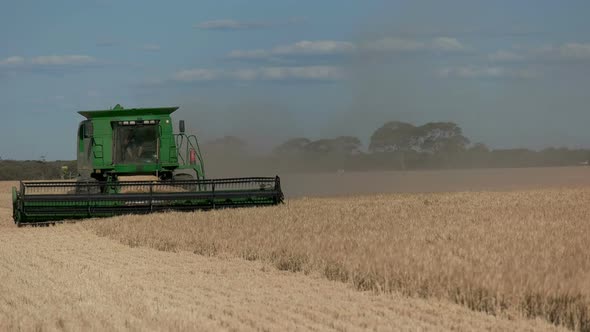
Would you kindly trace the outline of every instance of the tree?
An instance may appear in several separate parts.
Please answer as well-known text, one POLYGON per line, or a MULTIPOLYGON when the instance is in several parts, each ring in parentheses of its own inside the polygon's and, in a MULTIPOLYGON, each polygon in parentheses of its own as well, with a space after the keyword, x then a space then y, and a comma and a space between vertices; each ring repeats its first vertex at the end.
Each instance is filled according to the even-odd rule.
POLYGON ((370 139, 369 151, 374 152, 385 152, 404 151, 408 151, 415 148, 417 129, 414 125, 408 123, 397 121, 392 121, 385 124, 374 132, 370 139))
POLYGON ((362 147, 361 141, 357 137, 349 136, 341 136, 332 140, 332 148, 333 152, 344 154, 359 154, 361 151, 361 145, 362 147))
POLYGON ((469 149, 470 152, 481 153, 486 153, 490 152, 490 151, 489 147, 485 144, 480 142, 476 142, 478 143, 474 143, 469 149))
POLYGON ((375 131, 371 138, 369 150, 373 152, 396 152, 394 151, 406 152, 410 151, 432 153, 450 153, 464 150, 469 143, 469 139, 462 135, 462 129, 456 124, 452 122, 433 122, 417 127, 411 124, 397 121, 393 121, 387 123, 375 131))
POLYGON ((352 136, 341 136, 331 139, 322 139, 308 143, 305 147, 305 152, 320 153, 324 153, 339 154, 343 155, 360 153, 361 143, 360 139, 352 136))
POLYGON ((281 155, 290 154, 294 154, 303 153, 307 145, 311 143, 311 140, 304 138, 294 138, 286 141, 273 149, 273 153, 281 155))
POLYGON ((420 133, 418 139, 421 151, 431 153, 452 153, 464 151, 469 143, 469 139, 463 136, 461 128, 456 124, 452 122, 436 122, 434 123, 428 123, 418 128, 420 133))
POLYGON ((331 139, 318 139, 320 140, 313 141, 308 144, 304 147, 306 152, 319 153, 329 153, 331 149, 331 139))

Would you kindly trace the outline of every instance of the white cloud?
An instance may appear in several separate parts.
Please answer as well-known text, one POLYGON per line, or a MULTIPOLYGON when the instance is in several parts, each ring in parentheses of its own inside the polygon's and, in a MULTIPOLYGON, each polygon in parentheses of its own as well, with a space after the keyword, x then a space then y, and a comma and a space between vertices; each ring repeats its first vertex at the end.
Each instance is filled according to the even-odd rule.
POLYGON ((280 26, 296 24, 306 21, 306 18, 302 17, 293 17, 288 19, 279 21, 240 21, 232 19, 223 19, 211 20, 202 22, 195 25, 195 28, 205 30, 224 30, 228 31, 235 30, 241 30, 264 29, 280 26))
POLYGON ((422 50, 426 48, 426 44, 424 42, 413 40, 398 38, 384 38, 378 40, 367 42, 363 47, 364 50, 373 51, 386 51, 390 52, 407 51, 413 51, 422 50))
POLYGON ((204 68, 182 70, 173 75, 173 80, 183 82, 215 81, 222 80, 249 81, 264 80, 336 80, 345 77, 342 69, 332 66, 302 66, 298 67, 267 67, 251 68, 232 70, 202 69, 204 68))
POLYGON ((268 24, 261 22, 242 22, 230 19, 221 19, 219 20, 212 20, 199 23, 195 27, 199 29, 208 30, 241 30, 262 28, 268 26, 268 24))
POLYGON ((260 70, 260 78, 267 80, 303 79, 306 80, 335 80, 343 77, 343 73, 341 69, 331 66, 307 66, 303 67, 265 67, 260 70))
POLYGON ((463 51, 467 48, 455 38, 445 37, 439 37, 430 42, 430 48, 437 51, 449 51, 447 52, 456 51, 463 51))
POLYGON ((13 56, 0 60, 0 66, 16 66, 23 65, 25 62, 25 58, 20 56, 13 56))
POLYGON ((494 53, 488 55, 488 59, 491 61, 498 62, 505 62, 520 61, 525 59, 525 56, 509 51, 505 51, 501 50, 494 53))
POLYGON ((234 71, 229 75, 232 77, 237 80, 250 81, 254 80, 259 79, 260 75, 260 71, 257 69, 240 69, 235 71, 234 71))
POLYGON ((262 59, 267 58, 271 56, 271 52, 265 50, 259 49, 257 50, 235 50, 231 51, 228 55, 229 58, 236 59, 262 59))
POLYGON ((322 40, 320 41, 301 41, 294 44, 283 46, 278 46, 272 50, 272 55, 315 55, 338 54, 347 53, 355 50, 357 48, 352 43, 339 41, 327 40, 322 40))
POLYGON ((51 68, 65 69, 69 67, 77 68, 99 64, 99 61, 93 57, 85 55, 45 55, 43 56, 39 56, 28 58, 21 56, 12 56, 4 59, 0 59, 0 69, 7 71, 29 71, 33 72, 37 70, 43 70, 51 68))
POLYGON ((362 48, 367 51, 390 52, 403 52, 426 51, 454 52, 463 51, 467 49, 464 45, 455 38, 445 37, 440 37, 429 40, 406 39, 394 37, 387 37, 366 43, 362 48))
POLYGON ((447 67, 440 70, 439 74, 444 77, 461 77, 466 78, 489 77, 500 77, 505 75, 505 69, 501 67, 486 67, 464 66, 457 67, 447 67))
POLYGON ((519 69, 497 66, 459 66, 455 67, 446 67, 439 70, 438 74, 442 77, 472 78, 533 78, 539 75, 533 71, 524 69, 519 69))
POLYGON ((590 43, 585 43, 571 42, 558 45, 546 45, 539 47, 520 47, 521 51, 526 53, 522 56, 524 60, 534 61, 554 61, 569 62, 586 61, 590 60, 590 43))
POLYGON ((349 42, 329 40, 322 40, 318 41, 301 41, 293 44, 285 45, 281 45, 268 50, 259 49, 255 50, 235 50, 230 52, 228 56, 229 58, 238 59, 262 59, 280 56, 318 55, 334 55, 350 53, 356 49, 355 45, 349 42))
POLYGON ((174 74, 173 79, 177 81, 189 82, 194 81, 209 81, 218 79, 221 77, 221 73, 217 70, 205 69, 190 69, 184 70, 178 72, 174 74))
POLYGON ((455 52, 468 50, 465 46, 455 38, 443 37, 436 38, 424 41, 412 39, 405 39, 394 37, 389 37, 358 44, 346 41, 327 40, 311 41, 306 40, 287 45, 281 45, 270 49, 240 50, 236 50, 232 51, 228 54, 228 58, 237 59, 271 59, 280 57, 291 56, 330 55, 341 55, 352 54, 357 51, 372 52, 399 52, 422 51, 455 52))
POLYGON ((41 56, 33 57, 29 62, 34 65, 49 66, 55 66, 78 65, 85 65, 95 63, 97 62, 95 58, 90 56, 84 55, 51 55, 47 56, 41 56))

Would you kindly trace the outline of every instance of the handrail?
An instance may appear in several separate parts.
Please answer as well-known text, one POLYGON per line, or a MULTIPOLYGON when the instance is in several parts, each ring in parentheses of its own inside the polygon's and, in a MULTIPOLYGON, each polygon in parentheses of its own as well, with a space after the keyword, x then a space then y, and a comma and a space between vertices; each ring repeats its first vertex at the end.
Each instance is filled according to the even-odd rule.
POLYGON ((187 135, 183 133, 178 134, 174 134, 177 151, 178 159, 180 165, 188 165, 188 162, 191 149, 195 150, 200 166, 201 174, 196 174, 204 179, 205 177, 204 160, 203 160, 198 141, 197 137, 194 135, 187 135))

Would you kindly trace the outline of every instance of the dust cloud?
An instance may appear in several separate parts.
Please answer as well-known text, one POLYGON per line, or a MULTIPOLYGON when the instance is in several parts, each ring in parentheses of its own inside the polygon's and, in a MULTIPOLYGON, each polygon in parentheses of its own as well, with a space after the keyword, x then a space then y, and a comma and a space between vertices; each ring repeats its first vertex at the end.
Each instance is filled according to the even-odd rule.
MULTIPOLYGON (((470 28, 450 17, 429 21, 427 16, 435 14, 440 5, 432 0, 419 4, 394 5, 385 3, 377 12, 367 13, 362 29, 340 38, 359 46, 359 51, 338 61, 336 65, 345 69, 346 75, 343 81, 325 83, 301 82, 292 87, 279 82, 268 82, 259 86, 245 82, 228 84, 222 95, 200 91, 180 97, 181 108, 175 119, 186 119, 188 131, 198 135, 204 157, 207 177, 266 176, 282 175, 293 196, 402 191, 425 191, 490 189, 534 186, 538 183, 555 184, 544 178, 513 176, 527 171, 509 170, 455 170, 439 172, 430 167, 425 171, 382 171, 396 169, 394 162, 364 169, 345 157, 336 156, 289 158, 272 155, 272 149, 289 139, 303 137, 315 140, 346 135, 358 137, 362 143, 362 152, 366 152, 370 137, 375 130, 388 121, 400 121, 421 125, 429 122, 450 121, 458 124, 472 143, 483 141, 491 147, 521 148, 535 142, 536 146, 547 147, 537 137, 548 121, 541 117, 532 117, 528 110, 537 109, 543 98, 527 101, 520 96, 521 91, 540 98, 539 87, 530 81, 509 79, 492 81, 461 81, 445 80, 435 74, 441 68, 480 61, 482 54, 472 51, 472 42, 478 37, 488 38, 483 28, 470 28), (437 50, 422 51, 376 52, 363 51, 363 45, 389 38, 407 42, 427 43, 437 37, 456 38, 463 48, 451 57, 437 50), (227 136, 237 137, 245 142, 245 148, 239 150, 211 143, 227 136), (430 179, 428 186, 419 180, 423 177, 430 179), (485 128, 505 128, 505 133, 485 128), (417 26, 418 21, 425 23, 417 26)), ((525 151, 517 156, 499 153, 488 156, 490 167, 523 167, 540 166, 546 157, 525 151)), ((581 168, 547 169, 547 177, 556 174, 575 179, 571 184, 584 182, 581 168)), ((579 156, 563 164, 569 166, 582 162, 587 157, 579 156)), ((467 164, 452 168, 471 168, 467 164)), ((558 161, 547 164, 556 167, 558 161)), ((303 61, 295 65, 308 65, 303 61)))
POLYGON ((175 114, 175 118, 185 120, 187 125, 187 132, 197 135, 200 143, 205 150, 208 143, 229 136, 238 138, 246 143, 246 149, 248 153, 256 155, 269 153, 275 146, 290 138, 303 135, 303 124, 298 122, 292 109, 288 105, 273 101, 272 98, 265 99, 254 97, 234 100, 221 103, 189 101, 182 103, 180 110, 175 114))

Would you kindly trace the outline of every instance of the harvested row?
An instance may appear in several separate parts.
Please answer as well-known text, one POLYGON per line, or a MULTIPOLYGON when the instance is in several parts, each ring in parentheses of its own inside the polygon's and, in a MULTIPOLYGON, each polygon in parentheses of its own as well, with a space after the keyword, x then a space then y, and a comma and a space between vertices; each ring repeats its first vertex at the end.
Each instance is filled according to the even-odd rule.
POLYGON ((590 188, 502 192, 481 192, 385 195, 331 199, 323 198, 291 200, 284 206, 269 208, 133 216, 85 222, 83 226, 102 236, 112 238, 132 247, 145 246, 165 251, 188 251, 207 256, 231 255, 251 260, 260 260, 271 263, 281 270, 299 271, 349 283, 358 289, 448 300, 478 311, 509 317, 541 317, 555 324, 583 331, 590 331, 590 252, 587 245, 590 234, 590 188))

